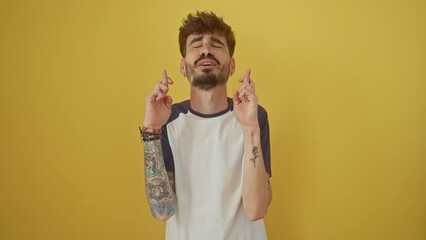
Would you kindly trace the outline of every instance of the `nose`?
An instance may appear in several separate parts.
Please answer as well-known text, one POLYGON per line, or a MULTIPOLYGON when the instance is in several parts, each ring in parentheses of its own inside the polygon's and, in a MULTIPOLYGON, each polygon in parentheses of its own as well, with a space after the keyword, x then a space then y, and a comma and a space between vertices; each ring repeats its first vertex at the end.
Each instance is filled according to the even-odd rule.
POLYGON ((201 50, 203 54, 207 55, 206 56, 211 52, 211 48, 210 48, 209 44, 203 44, 203 46, 201 50))

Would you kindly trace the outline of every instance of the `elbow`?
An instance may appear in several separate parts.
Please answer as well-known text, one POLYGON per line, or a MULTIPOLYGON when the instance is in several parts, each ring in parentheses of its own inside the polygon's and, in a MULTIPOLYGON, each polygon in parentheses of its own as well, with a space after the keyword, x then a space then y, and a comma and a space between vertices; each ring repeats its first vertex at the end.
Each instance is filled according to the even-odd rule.
POLYGON ((172 214, 162 215, 154 215, 154 217, 158 220, 166 222, 164 221, 166 221, 174 215, 174 211, 172 214))
POLYGON ((266 215, 267 211, 267 207, 253 207, 249 208, 245 208, 245 212, 247 217, 250 221, 257 221, 264 218, 266 215))
POLYGON ((175 205, 173 204, 166 204, 162 203, 164 204, 154 204, 150 205, 150 209, 153 216, 155 218, 158 220, 162 221, 166 221, 174 215, 175 211, 175 205))
POLYGON ((245 213, 247 217, 250 221, 257 221, 264 218, 266 216, 269 205, 272 199, 272 196, 270 191, 269 194, 267 198, 261 199, 251 199, 251 201, 245 200, 243 197, 243 205, 245 213))

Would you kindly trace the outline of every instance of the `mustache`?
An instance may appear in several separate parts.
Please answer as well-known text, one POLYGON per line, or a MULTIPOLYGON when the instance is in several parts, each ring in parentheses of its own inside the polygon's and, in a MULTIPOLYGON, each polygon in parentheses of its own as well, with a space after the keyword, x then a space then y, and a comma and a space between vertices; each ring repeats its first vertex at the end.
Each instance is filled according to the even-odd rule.
POLYGON ((210 54, 206 55, 204 53, 194 62, 194 66, 197 66, 198 62, 204 59, 210 59, 214 60, 220 67, 220 63, 219 60, 216 59, 213 55, 209 53, 210 54))

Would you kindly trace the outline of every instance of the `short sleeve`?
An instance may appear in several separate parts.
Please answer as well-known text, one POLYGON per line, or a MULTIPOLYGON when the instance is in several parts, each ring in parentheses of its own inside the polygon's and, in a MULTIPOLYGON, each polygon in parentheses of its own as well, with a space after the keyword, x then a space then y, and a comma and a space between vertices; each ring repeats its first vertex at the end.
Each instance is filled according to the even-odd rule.
POLYGON ((264 163, 266 172, 271 176, 272 176, 271 169, 271 164, 270 143, 270 138, 269 127, 268 116, 266 111, 263 107, 259 106, 258 112, 258 116, 259 124, 261 132, 260 138, 261 142, 261 146, 263 155, 264 163))
POLYGON ((166 125, 164 125, 162 131, 161 145, 162 147, 163 157, 165 165, 166 171, 175 173, 174 161, 172 151, 169 142, 166 125))

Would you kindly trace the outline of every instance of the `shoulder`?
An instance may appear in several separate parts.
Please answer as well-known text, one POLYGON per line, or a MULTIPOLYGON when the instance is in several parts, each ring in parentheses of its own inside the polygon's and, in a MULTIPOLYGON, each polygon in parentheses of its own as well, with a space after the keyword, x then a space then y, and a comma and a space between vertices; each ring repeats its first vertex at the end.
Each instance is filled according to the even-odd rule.
POLYGON ((268 118, 268 114, 266 109, 260 105, 258 105, 258 116, 259 122, 269 121, 267 120, 268 118))
POLYGON ((181 113, 186 114, 188 113, 189 109, 189 100, 185 100, 185 101, 180 102, 172 105, 171 114, 166 124, 167 124, 173 121, 178 118, 181 113))
POLYGON ((179 112, 184 112, 184 113, 188 112, 190 107, 189 100, 186 100, 178 103, 174 103, 172 106, 172 111, 179 112))
POLYGON ((258 106, 258 112, 259 114, 263 114, 267 115, 267 111, 263 106, 259 105, 258 106))

